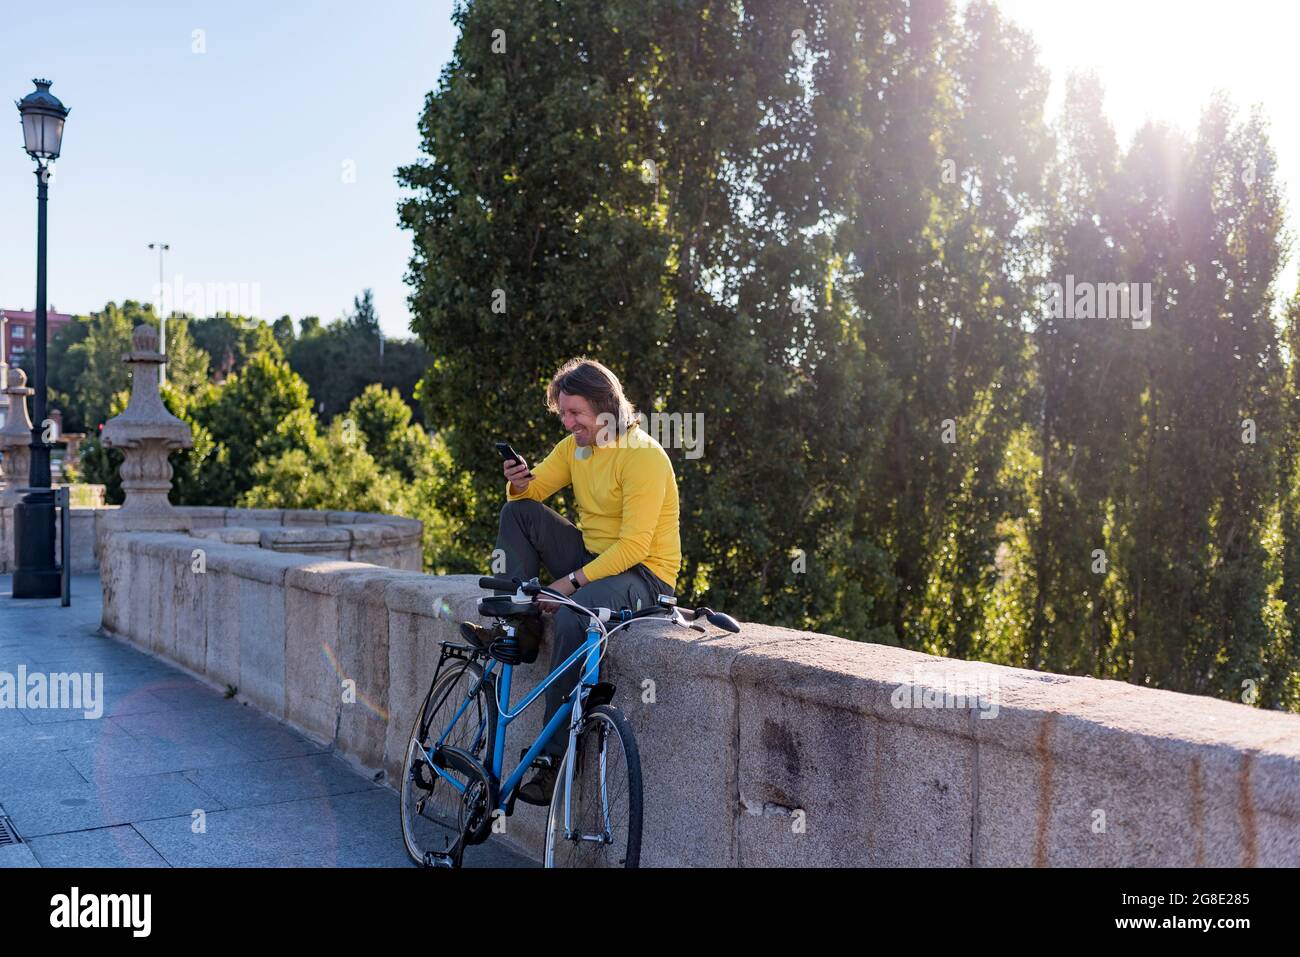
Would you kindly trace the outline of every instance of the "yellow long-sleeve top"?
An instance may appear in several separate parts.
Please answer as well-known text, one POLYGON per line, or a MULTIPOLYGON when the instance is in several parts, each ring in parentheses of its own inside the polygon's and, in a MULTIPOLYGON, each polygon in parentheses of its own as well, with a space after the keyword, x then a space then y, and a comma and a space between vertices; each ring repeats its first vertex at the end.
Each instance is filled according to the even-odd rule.
MULTIPOLYGON (((681 565, 678 493, 672 463, 660 444, 635 424, 620 445, 589 446, 590 456, 577 458, 578 447, 572 434, 557 444, 541 463, 531 468, 534 478, 522 495, 507 484, 507 500, 532 499, 540 502, 566 486, 572 485, 585 547, 598 556, 581 570, 592 581, 621 573, 641 562, 674 590, 681 565)), ((567 574, 567 569, 552 569, 553 574, 567 574)))

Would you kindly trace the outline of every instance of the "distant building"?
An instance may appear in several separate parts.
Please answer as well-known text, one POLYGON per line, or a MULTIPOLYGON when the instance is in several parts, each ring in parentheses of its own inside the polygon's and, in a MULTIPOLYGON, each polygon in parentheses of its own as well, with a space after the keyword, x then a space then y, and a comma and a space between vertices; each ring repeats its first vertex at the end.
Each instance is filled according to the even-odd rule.
MULTIPOLYGON (((24 354, 35 349, 35 311, 0 310, 0 390, 8 386, 8 369, 19 365, 24 354)), ((73 316, 48 309, 47 314, 47 343, 57 330, 71 321, 73 316)), ((0 427, 5 423, 8 411, 8 397, 0 392, 0 427)))
MULTIPOLYGON (((10 366, 16 366, 24 353, 35 350, 35 311, 9 310, 0 310, 0 342, 3 346, 3 361, 10 366)), ((71 321, 74 317, 49 309, 47 313, 47 343, 57 330, 71 321)))

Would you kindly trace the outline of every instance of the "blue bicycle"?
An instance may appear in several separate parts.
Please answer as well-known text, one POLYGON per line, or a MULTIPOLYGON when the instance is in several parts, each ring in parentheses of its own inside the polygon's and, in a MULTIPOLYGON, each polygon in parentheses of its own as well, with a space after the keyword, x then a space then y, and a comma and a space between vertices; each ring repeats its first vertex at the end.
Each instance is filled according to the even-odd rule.
POLYGON ((740 631, 734 619, 706 608, 682 610, 671 596, 660 596, 655 606, 643 610, 587 608, 533 580, 481 578, 480 587, 504 593, 480 599, 479 615, 496 619, 492 640, 483 645, 444 640, 436 672, 413 727, 401 777, 400 803, 404 844, 414 863, 428 867, 460 867, 466 847, 487 841, 496 819, 512 814, 518 789, 526 770, 537 765, 544 743, 567 723, 569 744, 559 767, 548 815, 544 861, 546 867, 638 867, 640 862, 643 804, 641 765, 636 740, 626 716, 611 704, 615 686, 599 680, 599 668, 611 634, 638 619, 661 615, 674 624, 703 631, 703 626, 690 623, 702 616, 725 631, 740 631), (538 599, 571 607, 590 617, 584 643, 511 709, 511 677, 514 666, 536 659, 522 619, 539 614, 538 599), (582 661, 580 680, 503 783, 507 727, 578 660, 582 661))

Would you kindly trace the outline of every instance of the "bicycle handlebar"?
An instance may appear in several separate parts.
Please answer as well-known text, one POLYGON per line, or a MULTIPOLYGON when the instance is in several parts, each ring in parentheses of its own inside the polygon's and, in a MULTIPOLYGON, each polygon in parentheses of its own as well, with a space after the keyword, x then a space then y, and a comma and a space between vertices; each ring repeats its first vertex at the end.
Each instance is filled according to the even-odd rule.
POLYGON ((508 591, 513 592, 523 584, 516 580, 492 577, 481 577, 478 584, 481 588, 498 591, 508 591))
MULTIPOLYGON (((518 579, 508 579, 488 576, 479 578, 479 587, 496 591, 521 592, 526 595, 535 596, 547 594, 562 598, 568 603, 585 610, 602 622, 609 620, 620 612, 613 609, 589 609, 574 602, 570 598, 539 584, 535 579, 525 582, 518 579)), ((730 616, 703 606, 694 610, 672 606, 667 608, 657 605, 633 613, 628 620, 676 611, 681 613, 692 621, 704 616, 714 626, 733 633, 740 633, 739 624, 730 616)))

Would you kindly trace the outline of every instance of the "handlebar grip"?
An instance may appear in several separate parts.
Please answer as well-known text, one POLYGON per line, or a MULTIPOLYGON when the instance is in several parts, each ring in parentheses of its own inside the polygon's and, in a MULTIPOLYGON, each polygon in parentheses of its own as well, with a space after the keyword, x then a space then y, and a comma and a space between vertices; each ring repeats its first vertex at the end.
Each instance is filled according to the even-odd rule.
POLYGON ((514 592, 519 585, 516 581, 508 579, 493 577, 481 577, 479 580, 479 586, 484 589, 514 592))
POLYGON ((740 626, 733 617, 724 613, 715 612, 707 616, 708 620, 714 625, 732 633, 740 633, 740 626))

